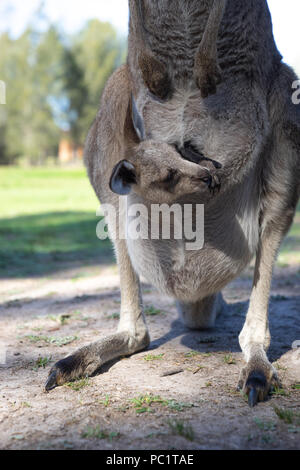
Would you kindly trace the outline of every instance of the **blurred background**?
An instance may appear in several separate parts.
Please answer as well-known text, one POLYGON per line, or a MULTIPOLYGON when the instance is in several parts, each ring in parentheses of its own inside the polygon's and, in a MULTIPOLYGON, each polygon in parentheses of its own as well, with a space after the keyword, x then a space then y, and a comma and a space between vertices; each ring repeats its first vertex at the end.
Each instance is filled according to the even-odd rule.
MULTIPOLYGON (((0 78, 6 85, 6 104, 0 104, 0 277, 7 278, 48 275, 73 264, 96 265, 101 260, 109 263, 112 259, 109 242, 98 242, 95 231, 97 222, 96 211, 98 203, 89 184, 82 163, 84 141, 97 110, 100 97, 107 79, 116 67, 126 60, 128 9, 127 0, 62 0, 0 0, 0 78)), ((279 49, 287 62, 300 74, 300 51, 298 45, 298 21, 300 10, 299 0, 268 0, 273 18, 275 36, 279 49)), ((280 254, 278 263, 282 265, 300 263, 299 246, 300 223, 298 214, 293 228, 280 254)))

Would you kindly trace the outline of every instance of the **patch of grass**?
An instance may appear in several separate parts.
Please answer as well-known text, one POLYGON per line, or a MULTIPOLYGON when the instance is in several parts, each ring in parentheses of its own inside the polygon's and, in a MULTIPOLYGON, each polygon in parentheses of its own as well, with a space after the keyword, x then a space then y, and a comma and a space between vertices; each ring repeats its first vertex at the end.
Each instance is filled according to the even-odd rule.
POLYGON ((0 235, 0 277, 25 277, 29 275, 43 275, 56 271, 60 263, 77 262, 82 259, 88 264, 95 264, 95 259, 106 256, 108 260, 113 260, 110 241, 100 241, 96 236, 96 226, 100 219, 95 215, 99 204, 90 184, 85 169, 40 168, 25 169, 10 167, 1 167, 0 176, 0 200, 7 202, 1 206, 0 235))
POLYGON ((143 294, 151 294, 152 293, 152 289, 150 288, 145 288, 147 289, 143 289, 143 294))
POLYGON ((62 445, 65 450, 70 450, 74 449, 75 446, 76 445, 70 442, 65 440, 66 441, 63 441, 62 445))
POLYGON ((129 408, 130 408, 129 405, 123 405, 117 408, 117 409, 119 412, 126 413, 129 408))
POLYGON ((64 385, 68 387, 75 391, 79 391, 88 386, 89 384, 89 378, 84 378, 73 382, 69 382, 64 385))
POLYGON ((227 355, 225 355, 224 358, 224 363, 229 364, 229 365, 236 364, 236 362, 234 358, 233 358, 231 354, 227 355))
POLYGON ((76 310, 72 312, 72 316, 79 317, 83 316, 82 315, 82 312, 80 310, 76 310))
POLYGON ((44 341, 45 342, 49 342, 47 341, 49 337, 45 336, 32 335, 28 335, 24 337, 26 338, 32 343, 36 343, 44 341))
POLYGON ((12 435, 11 438, 11 439, 16 440, 23 440, 25 437, 23 435, 19 434, 14 434, 16 435, 12 435))
POLYGON ((270 443, 274 442, 274 437, 272 435, 268 434, 264 434, 261 438, 262 442, 266 444, 272 444, 270 443))
POLYGON ((273 387, 275 388, 271 391, 271 395, 276 396, 289 396, 289 394, 285 389, 278 387, 273 387))
POLYGON ((284 421, 287 424, 292 424, 294 420, 295 416, 295 412, 294 411, 290 409, 286 409, 277 407, 274 407, 274 410, 279 419, 284 421))
POLYGON ((150 407, 154 404, 158 404, 160 405, 167 406, 168 405, 168 401, 164 399, 163 399, 159 396, 154 396, 150 394, 145 394, 147 395, 142 395, 138 397, 131 399, 131 403, 132 403, 135 409, 137 414, 152 412, 153 414, 154 410, 150 407))
POLYGON ((109 395, 106 395, 104 400, 99 401, 99 403, 105 406, 106 407, 108 407, 110 403, 110 399, 109 395))
POLYGON ((300 383, 296 383, 294 384, 293 384, 291 388, 294 390, 299 390, 300 388, 300 383))
POLYGON ((190 369, 192 368, 186 369, 190 371, 195 375, 196 374, 201 370, 205 368, 203 365, 199 364, 198 365, 196 369, 190 369))
POLYGON ((145 308, 145 314, 148 316, 155 316, 159 315, 163 313, 160 309, 156 309, 154 306, 150 306, 145 308))
POLYGON ((76 282, 79 280, 89 277, 90 277, 90 274, 86 272, 82 272, 75 274, 71 279, 71 281, 75 283, 76 282))
POLYGON ((257 426, 263 431, 274 431, 276 427, 276 423, 271 421, 262 421, 262 420, 258 418, 254 418, 254 421, 257 426))
POLYGON ((248 396, 243 390, 239 390, 238 392, 243 400, 247 403, 248 403, 248 396))
POLYGON ((283 366, 282 366, 277 362, 275 363, 274 364, 275 368, 278 370, 287 370, 287 368, 283 366))
POLYGON ((200 352, 193 350, 192 350, 187 353, 185 353, 185 357, 188 358, 192 358, 199 355, 200 353, 200 352))
POLYGON ((100 440, 107 439, 111 440, 120 436, 120 432, 110 432, 103 430, 102 430, 100 426, 95 426, 97 427, 87 427, 85 431, 82 432, 81 437, 85 439, 98 439, 100 440))
POLYGON ((300 205, 298 205, 296 216, 294 220, 294 223, 291 228, 287 236, 284 240, 282 244, 279 256, 277 262, 279 266, 285 266, 292 265, 297 266, 300 262, 300 213, 299 215, 300 209, 300 205))
POLYGON ((178 402, 175 400, 169 400, 168 403, 168 408, 169 408, 176 411, 181 412, 188 408, 192 408, 194 405, 195 404, 184 402, 178 402))
POLYGON ((72 317, 72 315, 68 314, 64 314, 62 315, 51 315, 46 318, 48 318, 53 321, 57 323, 58 323, 63 326, 63 325, 67 324, 72 317))
POLYGON ((30 403, 26 402, 22 402, 21 405, 22 408, 31 408, 31 407, 30 403))
POLYGON ((120 317, 120 313, 116 312, 115 313, 105 316, 105 319, 119 319, 120 317))
POLYGON ((14 217, 20 214, 39 214, 42 212, 47 212, 73 210, 92 211, 99 206, 98 201, 90 185, 84 168, 64 168, 34 167, 28 168, 12 167, 6 167, 2 166, 0 174, 0 198, 8 203, 2 205, 1 211, 2 217, 14 217))
POLYGON ((175 420, 173 421, 168 421, 168 424, 173 434, 181 436, 190 441, 194 441, 195 435, 193 428, 188 424, 181 420, 175 420))
POLYGON ((77 340, 79 338, 76 336, 54 337, 46 336, 31 335, 28 335, 24 337, 27 338, 31 343, 35 343, 44 342, 48 344, 52 344, 60 347, 71 343, 77 340))
POLYGON ((164 357, 164 353, 160 353, 162 354, 156 355, 148 354, 142 358, 146 361, 151 361, 162 360, 164 357))
POLYGON ((52 356, 48 357, 40 357, 35 361, 34 365, 33 370, 37 371, 40 368, 44 368, 51 362, 52 356))

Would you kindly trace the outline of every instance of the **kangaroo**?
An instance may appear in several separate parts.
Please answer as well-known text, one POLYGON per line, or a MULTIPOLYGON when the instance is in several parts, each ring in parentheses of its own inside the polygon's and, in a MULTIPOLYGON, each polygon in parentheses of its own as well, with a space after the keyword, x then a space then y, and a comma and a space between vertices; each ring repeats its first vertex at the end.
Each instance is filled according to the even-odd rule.
MULTIPOLYGON (((218 36, 217 47, 223 77, 216 94, 203 99, 194 78, 194 57, 207 23, 207 7, 213 4, 213 0, 144 0, 147 17, 147 28, 150 47, 158 61, 166 61, 172 71, 173 94, 170 100, 162 104, 149 94, 141 77, 138 60, 140 49, 131 21, 127 64, 114 73, 108 82, 101 101, 100 110, 87 138, 85 158, 90 180, 101 202, 113 204, 120 213, 118 224, 126 225, 126 213, 119 206, 119 198, 128 205, 148 202, 133 191, 124 197, 111 192, 109 185, 113 169, 126 155, 125 131, 128 127, 128 96, 134 95, 138 112, 143 123, 145 139, 168 144, 184 154, 202 154, 223 166, 217 171, 222 183, 219 193, 207 200, 205 214, 205 243, 201 250, 190 252, 184 248, 181 240, 136 240, 116 238, 114 242, 120 274, 121 294, 120 322, 117 332, 77 351, 55 364, 51 370, 46 386, 47 390, 78 377, 92 374, 107 361, 137 352, 147 347, 150 340, 142 305, 139 277, 143 276, 152 284, 175 299, 183 322, 190 328, 211 328, 224 306, 220 290, 238 276, 255 255, 256 259, 250 304, 239 340, 246 364, 241 372, 239 385, 247 395, 250 407, 265 399, 273 385, 280 381, 266 354, 271 340, 268 321, 268 306, 273 267, 280 244, 292 223, 300 191, 300 107, 291 103, 292 85, 296 78, 294 72, 284 64, 274 42, 270 15, 266 0, 228 0, 218 36)), ((190 202, 197 202, 197 195, 191 195, 190 202)), ((108 214, 108 226, 113 226, 108 214)))
MULTIPOLYGON (((144 9, 144 4, 143 0, 129 0, 129 3, 133 21, 131 23, 139 49, 138 63, 144 83, 153 97, 164 101, 171 98, 173 92, 172 79, 172 71, 163 60, 159 61, 152 52, 148 38, 147 21, 144 9)), ((218 33, 225 9, 227 0, 214 0, 212 4, 207 6, 207 10, 209 15, 205 30, 201 41, 196 51, 194 69, 194 79, 201 92, 202 97, 205 98, 210 94, 216 93, 217 86, 221 81, 221 70, 218 63, 217 46, 216 48, 218 33)), ((170 2, 170 10, 174 6, 170 2)))

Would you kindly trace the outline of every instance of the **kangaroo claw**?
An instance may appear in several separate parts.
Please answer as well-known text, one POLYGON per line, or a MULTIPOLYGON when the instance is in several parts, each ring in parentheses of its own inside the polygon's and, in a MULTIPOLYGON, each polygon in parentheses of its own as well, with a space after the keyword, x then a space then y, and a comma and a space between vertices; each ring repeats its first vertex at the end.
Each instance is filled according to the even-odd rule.
POLYGON ((258 402, 258 394, 259 396, 258 390, 254 387, 250 389, 248 397, 248 403, 250 407, 254 407, 258 402))
POLYGON ((50 372, 50 373, 45 385, 45 390, 48 392, 53 389, 57 387, 57 373, 55 369, 54 371, 50 372))

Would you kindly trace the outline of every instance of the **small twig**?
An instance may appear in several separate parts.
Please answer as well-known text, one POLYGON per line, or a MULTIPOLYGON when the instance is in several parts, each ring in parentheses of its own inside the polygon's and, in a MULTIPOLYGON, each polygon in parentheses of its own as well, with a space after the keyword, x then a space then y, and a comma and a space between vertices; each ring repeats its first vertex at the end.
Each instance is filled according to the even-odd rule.
POLYGON ((184 372, 184 369, 180 368, 175 368, 177 369, 172 369, 164 371, 160 376, 161 377, 165 377, 174 375, 184 372))

